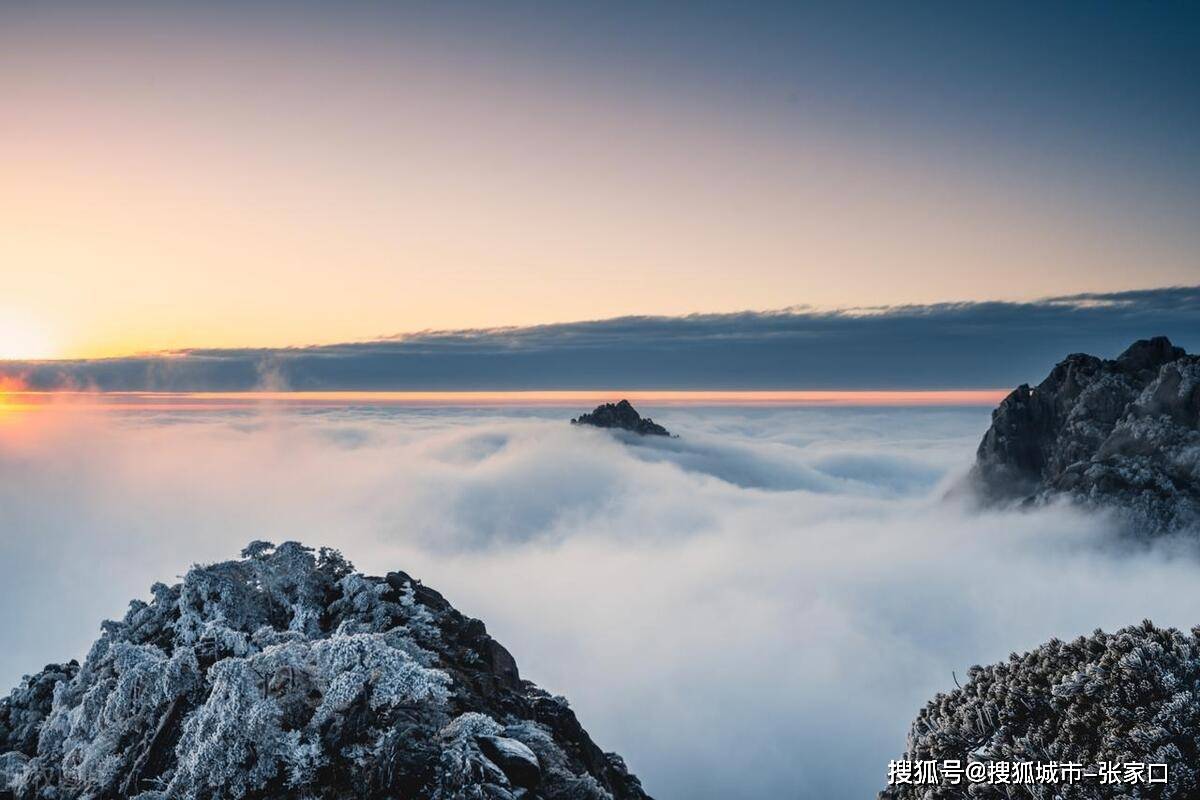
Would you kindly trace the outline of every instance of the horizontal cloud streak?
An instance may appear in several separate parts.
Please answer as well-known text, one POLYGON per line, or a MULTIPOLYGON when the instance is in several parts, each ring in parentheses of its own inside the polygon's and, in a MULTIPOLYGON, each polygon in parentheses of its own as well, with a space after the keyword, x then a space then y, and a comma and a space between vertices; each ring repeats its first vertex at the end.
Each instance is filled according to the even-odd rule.
POLYGON ((781 311, 660 317, 645 316, 517 328, 425 332, 360 343, 280 349, 202 349, 99 360, 7 362, 0 370, 36 389, 83 388, 106 390, 227 391, 267 387, 303 390, 504 390, 617 388, 632 389, 946 389, 1006 387, 1039 377, 1066 352, 1084 351, 1112 357, 1134 339, 1165 334, 1190 350, 1200 346, 1200 287, 1181 287, 1106 294, 1082 294, 1024 303, 1000 302, 950 303, 826 311, 801 308, 781 311))

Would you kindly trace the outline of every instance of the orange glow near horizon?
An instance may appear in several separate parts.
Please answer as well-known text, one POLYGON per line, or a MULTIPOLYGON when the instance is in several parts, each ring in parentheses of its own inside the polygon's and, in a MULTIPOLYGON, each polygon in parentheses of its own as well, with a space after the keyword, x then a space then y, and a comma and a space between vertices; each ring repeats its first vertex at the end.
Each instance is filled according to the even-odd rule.
POLYGON ((0 376, 0 422, 7 422, 14 418, 14 412, 35 408, 38 404, 29 400, 30 393, 26 392, 24 382, 18 378, 9 376, 0 376))
POLYGON ((727 390, 698 391, 676 390, 638 390, 628 391, 572 390, 501 391, 265 392, 44 392, 10 391, 2 395, 9 408, 38 409, 73 408, 120 410, 209 411, 232 409, 250 409, 277 406, 296 408, 364 405, 474 407, 505 406, 587 407, 624 398, 635 404, 677 406, 994 406, 1007 394, 1007 390, 990 389, 984 390, 823 390, 777 391, 727 390))

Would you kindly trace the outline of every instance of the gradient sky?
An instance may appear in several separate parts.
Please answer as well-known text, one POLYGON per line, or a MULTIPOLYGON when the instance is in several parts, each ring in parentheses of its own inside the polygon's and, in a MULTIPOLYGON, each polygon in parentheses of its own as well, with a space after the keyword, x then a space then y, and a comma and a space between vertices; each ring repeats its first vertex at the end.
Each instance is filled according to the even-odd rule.
POLYGON ((267 347, 361 340, 406 331, 811 305, 822 308, 955 300, 1008 299, 1198 283, 1200 270, 1200 5, 1179 3, 960 4, 514 3, 205 3, 0 3, 0 357, 84 357, 183 347, 267 347))

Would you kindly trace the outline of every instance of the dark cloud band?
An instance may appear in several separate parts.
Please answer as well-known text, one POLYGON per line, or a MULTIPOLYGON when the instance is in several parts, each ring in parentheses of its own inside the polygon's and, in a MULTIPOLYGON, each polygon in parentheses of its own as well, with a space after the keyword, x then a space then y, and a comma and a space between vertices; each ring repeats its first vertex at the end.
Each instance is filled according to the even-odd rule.
POLYGON ((901 306, 827 312, 801 308, 782 311, 661 317, 635 317, 519 328, 425 332, 368 342, 286 349, 202 349, 100 360, 9 362, 0 369, 37 389, 86 388, 105 390, 226 391, 272 388, 303 390, 492 390, 620 388, 637 389, 945 389, 1005 387, 1041 377, 1063 354, 1083 351, 1111 357, 1136 338, 1165 334, 1190 351, 1200 347, 1200 286, 1101 294, 1080 294, 1025 303, 983 302, 901 306))

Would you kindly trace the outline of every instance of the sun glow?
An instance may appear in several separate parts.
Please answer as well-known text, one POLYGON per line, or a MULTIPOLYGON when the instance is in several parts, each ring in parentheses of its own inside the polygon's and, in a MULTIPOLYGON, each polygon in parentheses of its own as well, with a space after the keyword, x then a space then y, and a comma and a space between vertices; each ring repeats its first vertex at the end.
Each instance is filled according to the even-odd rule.
POLYGON ((23 410, 27 404, 21 399, 25 387, 23 381, 18 378, 0 375, 0 424, 7 423, 13 420, 15 416, 13 412, 23 410))
POLYGON ((37 323, 13 314, 0 311, 0 360, 36 360, 54 357, 54 348, 48 335, 37 323))

